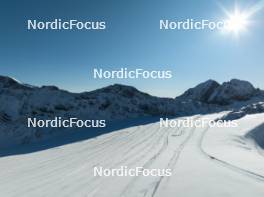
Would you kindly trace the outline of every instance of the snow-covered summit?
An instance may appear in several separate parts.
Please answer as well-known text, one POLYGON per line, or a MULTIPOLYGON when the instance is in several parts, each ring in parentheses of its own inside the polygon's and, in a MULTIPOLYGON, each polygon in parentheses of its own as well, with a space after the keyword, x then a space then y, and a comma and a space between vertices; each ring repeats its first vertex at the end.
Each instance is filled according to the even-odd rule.
POLYGON ((245 81, 236 79, 232 79, 232 80, 228 82, 224 82, 221 86, 217 87, 213 93, 211 95, 208 100, 209 103, 224 104, 229 104, 235 101, 247 100, 254 96, 257 90, 254 87, 250 82, 245 81))
POLYGON ((195 87, 188 90, 178 97, 176 99, 186 100, 191 99, 189 100, 199 101, 211 104, 226 105, 231 104, 236 101, 242 101, 247 100, 255 96, 258 91, 250 82, 245 81, 236 79, 232 79, 231 81, 220 84, 213 80, 209 80, 196 86, 195 87))
POLYGON ((221 85, 217 82, 213 80, 208 80, 204 82, 200 84, 199 84, 193 88, 191 88, 184 92, 181 96, 177 97, 177 99, 188 100, 195 100, 203 102, 208 102, 209 97, 210 97, 216 88, 220 86, 221 85))
POLYGON ((0 88, 27 88, 26 86, 22 84, 17 80, 13 78, 5 76, 0 76, 0 88))

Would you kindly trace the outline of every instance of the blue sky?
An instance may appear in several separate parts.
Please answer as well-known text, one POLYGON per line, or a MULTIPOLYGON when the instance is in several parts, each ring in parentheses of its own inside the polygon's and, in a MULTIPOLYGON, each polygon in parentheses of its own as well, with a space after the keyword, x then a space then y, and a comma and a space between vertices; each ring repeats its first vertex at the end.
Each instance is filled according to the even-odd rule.
MULTIPOLYGON (((263 54, 264 48, 264 19, 264 10, 260 10, 249 18, 255 21, 249 25, 248 31, 241 32, 239 39, 230 34, 222 34, 218 31, 203 30, 183 31, 159 31, 159 19, 182 20, 188 18, 217 20, 226 19, 225 14, 221 8, 220 4, 229 10, 233 10, 235 2, 228 0, 224 1, 206 0, 200 1, 192 0, 135 0, 131 1, 117 0, 69 0, 59 1, 45 0, 40 1, 32 0, 23 1, 3 0, 0 4, 0 75, 7 75, 18 79, 23 82, 35 85, 55 85, 74 92, 88 91, 115 83, 133 85, 139 89, 158 96, 174 97, 181 94, 184 90, 208 79, 214 79, 221 82, 236 78, 249 80, 256 86, 264 89, 264 58, 263 54), (135 68, 173 70, 173 78, 168 80, 148 80, 144 79, 116 80, 96 80, 92 78, 91 71, 95 67, 117 69, 122 67, 135 68), (57 18, 67 20, 71 19, 86 20, 105 20, 108 28, 104 31, 28 31, 26 27, 28 18, 46 21, 57 18)), ((247 10, 259 1, 244 1, 235 1, 242 10, 247 10)))

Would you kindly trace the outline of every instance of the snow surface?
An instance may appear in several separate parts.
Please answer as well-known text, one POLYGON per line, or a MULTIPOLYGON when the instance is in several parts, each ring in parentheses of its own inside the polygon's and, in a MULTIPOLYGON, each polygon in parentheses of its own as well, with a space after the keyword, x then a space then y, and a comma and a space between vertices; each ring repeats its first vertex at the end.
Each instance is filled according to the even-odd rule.
POLYGON ((218 128, 209 129, 206 133, 204 139, 203 148, 206 153, 213 157, 226 162, 231 165, 236 166, 241 169, 247 171, 252 174, 260 174, 264 179, 264 157, 259 153, 259 148, 254 140, 248 136, 253 131, 264 123, 264 114, 258 114, 256 115, 248 115, 239 120, 238 127, 234 128, 228 128, 224 129, 218 128))
MULTIPOLYGON (((120 196, 135 197, 176 197, 250 197, 262 197, 264 193, 264 178, 261 177, 264 171, 264 159, 258 152, 255 146, 251 145, 244 136, 253 129, 264 122, 264 114, 246 116, 238 121, 239 127, 234 129, 222 128, 223 129, 209 128, 160 128, 158 122, 145 125, 140 125, 120 130, 86 140, 32 153, 0 157, 0 196, 9 197, 33 197, 44 196, 51 197, 55 196, 62 197, 116 197, 120 196), (134 167, 139 166, 146 168, 170 168, 174 171, 172 177, 93 177, 93 166, 100 166, 114 168, 122 166, 134 167)), ((214 119, 218 118, 224 114, 213 114, 202 116, 193 116, 192 119, 207 118, 214 119)))

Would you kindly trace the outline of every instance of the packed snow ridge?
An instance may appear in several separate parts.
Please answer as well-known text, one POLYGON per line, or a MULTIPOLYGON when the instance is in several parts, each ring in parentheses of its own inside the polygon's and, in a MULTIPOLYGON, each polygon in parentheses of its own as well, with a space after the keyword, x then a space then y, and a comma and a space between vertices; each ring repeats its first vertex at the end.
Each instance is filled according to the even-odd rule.
POLYGON ((7 145, 11 141, 16 144, 23 143, 27 143, 59 133, 48 129, 43 130, 34 128, 26 128, 26 122, 28 117, 33 117, 41 119, 50 119, 56 116, 64 118, 68 118, 75 117, 81 119, 104 119, 110 121, 114 121, 146 117, 176 117, 200 114, 205 114, 229 110, 231 118, 235 119, 233 113, 239 114, 237 118, 241 117, 248 113, 258 113, 263 112, 263 107, 259 107, 255 111, 255 106, 261 105, 264 100, 264 95, 262 91, 253 87, 249 82, 234 79, 221 85, 215 81, 209 80, 195 87, 188 90, 182 95, 174 99, 170 98, 159 98, 142 92, 133 87, 117 84, 89 92, 77 93, 72 93, 58 88, 54 86, 46 86, 38 87, 24 84, 10 77, 0 76, 0 140, 0 148, 3 144, 7 145))

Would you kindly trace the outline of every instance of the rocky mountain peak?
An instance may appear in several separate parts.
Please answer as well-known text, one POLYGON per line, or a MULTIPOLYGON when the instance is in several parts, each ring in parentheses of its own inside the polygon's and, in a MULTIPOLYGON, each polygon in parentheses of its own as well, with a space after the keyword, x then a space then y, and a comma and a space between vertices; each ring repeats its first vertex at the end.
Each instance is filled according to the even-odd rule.
POLYGON ((191 100, 198 101, 211 104, 227 105, 232 103, 234 101, 238 101, 247 100, 254 96, 257 90, 254 87, 250 82, 242 80, 234 79, 233 79, 228 82, 224 82, 224 83, 220 85, 220 84, 213 80, 209 80, 189 89, 180 96, 175 99, 187 100, 191 100))
POLYGON ((208 100, 209 103, 222 104, 229 104, 233 102, 234 101, 248 100, 249 99, 256 93, 256 89, 254 87, 250 82, 242 80, 234 79, 232 79, 232 80, 228 82, 224 82, 222 85, 215 89, 215 90, 208 100))
POLYGON ((0 76, 0 88, 6 88, 21 89, 26 89, 29 88, 25 85, 20 83, 20 82, 13 78, 5 76, 0 76))
POLYGON ((220 84, 219 83, 215 81, 210 79, 200 84, 199 84, 193 88, 191 88, 184 92, 181 96, 177 97, 177 99, 188 100, 192 100, 196 101, 207 102, 209 97, 210 97, 216 88, 220 86, 220 84))

